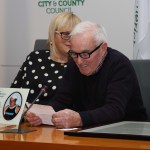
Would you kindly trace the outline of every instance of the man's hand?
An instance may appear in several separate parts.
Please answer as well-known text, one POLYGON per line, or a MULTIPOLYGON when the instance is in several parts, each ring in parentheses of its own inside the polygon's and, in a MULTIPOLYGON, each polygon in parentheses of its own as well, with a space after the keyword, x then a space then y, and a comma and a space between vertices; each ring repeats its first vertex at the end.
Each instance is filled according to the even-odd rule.
POLYGON ((35 114, 31 112, 27 112, 24 118, 26 119, 24 120, 26 120, 33 126, 38 126, 42 124, 42 121, 40 117, 35 115, 35 114))
POLYGON ((69 109, 66 109, 59 111, 54 114, 53 113, 52 120, 53 124, 57 127, 55 128, 68 128, 77 127, 81 127, 82 125, 82 121, 80 116, 79 113, 69 109))

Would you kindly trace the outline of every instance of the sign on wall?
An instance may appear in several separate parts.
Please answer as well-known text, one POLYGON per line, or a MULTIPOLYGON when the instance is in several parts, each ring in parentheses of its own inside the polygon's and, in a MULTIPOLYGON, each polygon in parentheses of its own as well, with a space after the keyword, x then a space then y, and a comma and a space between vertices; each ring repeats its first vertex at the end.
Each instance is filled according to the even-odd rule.
POLYGON ((85 2, 87 1, 85 0, 59 0, 43 1, 39 0, 38 2, 38 6, 44 10, 47 14, 54 14, 64 12, 72 12, 73 14, 74 7, 78 7, 82 8, 83 7, 85 2))

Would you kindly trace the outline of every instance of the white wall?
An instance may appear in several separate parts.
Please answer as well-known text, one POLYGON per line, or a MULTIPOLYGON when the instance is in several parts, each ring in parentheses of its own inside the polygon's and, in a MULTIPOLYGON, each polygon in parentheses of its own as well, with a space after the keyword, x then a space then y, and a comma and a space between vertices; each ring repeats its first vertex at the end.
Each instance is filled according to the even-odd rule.
POLYGON ((49 23, 51 19, 54 14, 50 13, 46 13, 46 10, 51 10, 51 12, 55 9, 62 7, 57 5, 60 1, 66 3, 62 8, 66 8, 66 10, 70 10, 76 14, 81 17, 82 20, 89 20, 94 21, 100 23, 105 26, 109 39, 109 46, 117 49, 126 55, 131 60, 133 56, 133 49, 132 45, 133 37, 134 10, 134 4, 135 0, 70 0, 71 2, 76 2, 76 6, 67 6, 69 5, 65 2, 69 2, 69 0, 58 0, 52 1, 50 0, 51 4, 50 6, 39 7, 37 2, 44 2, 41 0, 0 0, 0 53, 1 51, 0 60, 0 87, 9 87, 11 83, 16 75, 19 69, 19 67, 25 59, 27 55, 33 50, 35 39, 47 38, 48 34, 48 29, 49 23))

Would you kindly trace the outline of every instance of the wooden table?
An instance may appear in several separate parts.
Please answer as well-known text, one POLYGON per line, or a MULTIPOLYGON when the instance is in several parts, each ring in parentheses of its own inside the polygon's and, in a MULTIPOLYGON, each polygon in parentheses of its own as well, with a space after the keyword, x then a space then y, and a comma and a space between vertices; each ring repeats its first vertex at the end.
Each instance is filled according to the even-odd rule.
MULTIPOLYGON (((64 131, 57 130, 53 127, 47 126, 42 126, 38 127, 31 127, 37 130, 36 131, 22 134, 12 133, 0 133, 0 150, 19 150, 17 149, 24 150, 52 150, 146 150, 150 149, 150 141, 128 140, 114 139, 98 138, 82 137, 70 136, 64 135, 64 131)), ((32 128, 25 124, 24 124, 22 128, 32 128)))

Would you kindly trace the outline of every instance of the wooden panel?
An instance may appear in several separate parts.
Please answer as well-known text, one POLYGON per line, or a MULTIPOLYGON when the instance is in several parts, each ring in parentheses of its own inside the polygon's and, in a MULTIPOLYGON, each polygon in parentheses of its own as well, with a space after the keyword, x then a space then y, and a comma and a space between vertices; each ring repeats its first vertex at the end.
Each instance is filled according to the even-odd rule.
MULTIPOLYGON (((13 133, 0 133, 0 145, 2 150, 19 149, 19 147, 23 150, 35 150, 33 149, 39 150, 43 150, 47 149, 54 150, 105 150, 132 150, 130 149, 139 150, 150 150, 150 142, 148 141, 125 140, 117 139, 94 138, 86 137, 82 137, 70 136, 64 135, 64 131, 57 130, 53 127, 49 126, 42 126, 38 127, 31 127, 37 130, 36 131, 28 133, 21 134, 13 133)), ((32 128, 25 124, 21 127, 24 128, 32 128)))

